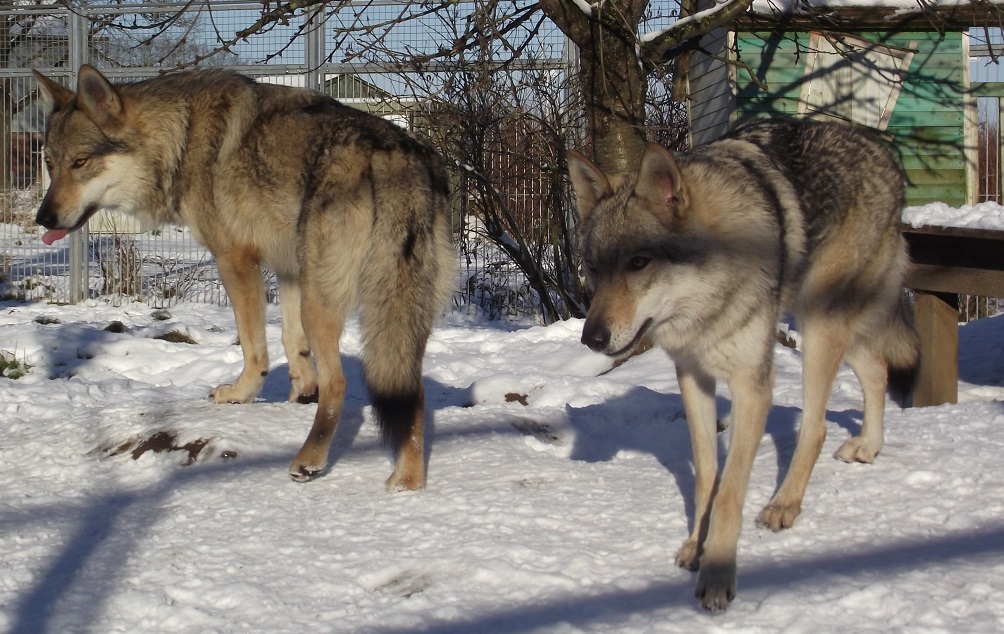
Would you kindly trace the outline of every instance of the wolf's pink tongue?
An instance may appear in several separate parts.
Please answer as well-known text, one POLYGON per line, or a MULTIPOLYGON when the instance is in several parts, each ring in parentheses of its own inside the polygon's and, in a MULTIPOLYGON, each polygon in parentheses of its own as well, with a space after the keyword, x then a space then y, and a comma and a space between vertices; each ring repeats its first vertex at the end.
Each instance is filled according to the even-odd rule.
POLYGON ((55 242, 65 237, 68 232, 66 229, 53 229, 45 232, 42 237, 42 241, 47 245, 51 245, 55 242))

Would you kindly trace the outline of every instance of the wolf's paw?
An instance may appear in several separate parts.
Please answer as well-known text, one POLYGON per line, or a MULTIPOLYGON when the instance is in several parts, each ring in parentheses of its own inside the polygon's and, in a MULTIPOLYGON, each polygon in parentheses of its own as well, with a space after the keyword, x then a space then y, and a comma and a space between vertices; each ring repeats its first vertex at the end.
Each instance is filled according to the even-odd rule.
POLYGON ((299 388, 294 384, 291 389, 289 394, 288 401, 294 403, 306 404, 317 403, 319 393, 316 385, 311 388, 309 387, 303 387, 299 388))
POLYGON ((839 460, 849 463, 856 462, 869 464, 873 463, 881 448, 881 444, 872 443, 859 436, 848 439, 835 453, 834 457, 839 460))
POLYGON ((700 548, 696 539, 687 539, 678 550, 676 554, 676 565, 691 571, 698 570, 700 565, 700 548))
POLYGON ((400 469, 396 469, 385 482, 387 492, 411 491, 423 489, 425 485, 425 479, 424 474, 418 473, 399 473, 400 469))
POLYGON ((789 528, 793 525, 801 510, 799 504, 783 504, 776 501, 771 501, 760 513, 757 520, 757 524, 774 532, 789 528))
POLYGON ((238 404, 250 402, 254 397, 254 395, 248 395, 242 390, 236 389, 234 385, 228 384, 221 384, 210 392, 210 399, 218 404, 223 404, 227 403, 234 404, 238 404))
POLYGON ((289 473, 293 480, 299 482, 307 482, 319 475, 324 471, 326 465, 309 465, 303 464, 298 461, 294 461, 290 466, 289 473))
POLYGON ((703 608, 713 611, 725 610, 736 596, 736 565, 733 560, 731 563, 721 564, 715 564, 707 562, 702 562, 695 591, 695 595, 703 608))

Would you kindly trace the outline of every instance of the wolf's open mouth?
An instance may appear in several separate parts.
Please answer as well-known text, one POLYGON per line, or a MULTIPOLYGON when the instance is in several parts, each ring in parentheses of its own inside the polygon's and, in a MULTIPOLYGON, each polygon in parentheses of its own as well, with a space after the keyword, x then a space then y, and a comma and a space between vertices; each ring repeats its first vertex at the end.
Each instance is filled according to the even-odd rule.
POLYGON ((57 241, 62 239, 69 233, 79 230, 100 208, 94 205, 90 205, 86 209, 80 220, 73 226, 69 228, 55 228, 47 230, 41 237, 42 241, 47 245, 51 245, 57 241))
POLYGON ((629 356, 640 343, 651 327, 653 323, 653 319, 649 317, 638 330, 633 338, 627 345, 616 351, 607 353, 608 356, 619 359, 629 356))

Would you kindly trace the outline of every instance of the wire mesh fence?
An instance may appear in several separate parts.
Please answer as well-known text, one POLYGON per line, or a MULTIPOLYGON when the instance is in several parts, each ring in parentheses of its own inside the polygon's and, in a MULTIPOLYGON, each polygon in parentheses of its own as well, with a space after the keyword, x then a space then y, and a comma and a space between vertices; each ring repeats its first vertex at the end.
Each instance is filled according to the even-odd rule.
MULTIPOLYGON (((47 247, 33 219, 47 185, 41 150, 45 115, 30 69, 37 69, 72 89, 81 63, 94 65, 113 81, 137 81, 172 69, 220 64, 265 82, 315 88, 356 107, 395 121, 440 145, 457 142, 457 126, 467 125, 450 101, 460 76, 491 71, 491 63, 465 67, 464 72, 433 59, 444 43, 453 41, 471 18, 473 5, 461 2, 438 12, 425 12, 422 4, 397 1, 324 4, 319 11, 305 12, 250 35, 240 35, 262 15, 264 4, 247 2, 193 2, 182 4, 115 5, 69 8, 53 5, 0 10, 0 110, 4 154, 0 171, 0 295, 65 303, 95 296, 118 302, 139 299, 159 308, 181 301, 228 302, 211 256, 183 226, 141 227, 127 217, 102 211, 80 232, 47 247), (399 55, 430 58, 420 69, 399 64, 399 55)), ((528 233, 526 246, 542 267, 553 265, 552 216, 568 213, 568 192, 555 193, 556 179, 547 157, 526 152, 541 140, 540 129, 553 123, 574 134, 575 100, 567 88, 573 62, 563 36, 552 25, 529 21, 523 27, 531 45, 517 63, 505 67, 507 112, 513 136, 495 142, 481 172, 473 176, 456 160, 454 220, 461 271, 454 306, 495 317, 521 318, 539 313, 540 297, 507 252, 488 239, 481 189, 468 185, 471 178, 490 179, 492 191, 501 191, 507 210, 528 233), (546 117, 550 104, 521 93, 544 78, 560 85, 561 112, 546 117)), ((277 301, 274 283, 269 284, 271 301, 277 301)))
MULTIPOLYGON (((66 302, 97 296, 114 301, 139 299, 159 308, 181 301, 228 302, 211 256, 184 227, 143 228, 125 217, 103 212, 91 220, 87 229, 49 247, 43 244, 33 218, 46 187, 42 158, 44 116, 30 69, 36 68, 71 88, 81 63, 93 64, 115 81, 135 81, 189 66, 223 65, 265 82, 310 87, 406 127, 434 142, 454 162, 454 224, 460 271, 453 306, 495 318, 536 318, 547 321, 574 313, 577 283, 572 206, 559 166, 566 149, 584 144, 583 113, 574 82, 575 52, 558 30, 543 18, 517 22, 527 46, 514 61, 498 64, 505 52, 484 48, 458 66, 440 54, 472 26, 474 4, 462 1, 431 12, 426 4, 392 0, 324 4, 252 33, 250 29, 268 9, 269 3, 213 0, 180 4, 154 3, 77 7, 46 5, 0 9, 0 138, 6 151, 0 155, 0 296, 66 302)), ((1000 200, 1000 106, 997 100, 980 105, 984 151, 981 200, 1000 200)), ((671 117, 654 128, 665 145, 677 146, 672 134, 683 129, 671 117)), ((498 11, 522 12, 531 2, 498 3, 498 11)), ((276 285, 269 281, 270 300, 277 301, 276 285)), ((674 112, 669 106, 654 109, 659 116, 674 112)), ((669 19, 658 13, 655 24, 669 19)))
MULTIPOLYGON (((1000 95, 1004 93, 1004 78, 997 60, 1001 46, 1000 29, 992 29, 976 34, 971 50, 970 80, 980 86, 974 99, 976 122, 977 165, 975 167, 976 203, 993 202, 1002 205, 1002 149, 1001 122, 1002 104, 1000 95)), ((1001 299, 960 294, 959 301, 959 322, 967 322, 984 317, 1001 314, 1001 299)))

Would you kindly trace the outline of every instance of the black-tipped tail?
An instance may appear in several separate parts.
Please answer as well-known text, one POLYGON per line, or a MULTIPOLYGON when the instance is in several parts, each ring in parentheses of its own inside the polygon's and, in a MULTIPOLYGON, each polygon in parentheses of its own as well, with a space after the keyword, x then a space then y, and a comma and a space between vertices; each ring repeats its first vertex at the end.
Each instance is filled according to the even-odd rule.
POLYGON ((379 393, 370 386, 370 397, 382 434, 384 445, 391 447, 396 453, 412 436, 416 420, 423 416, 424 406, 424 398, 421 390, 411 393, 379 393))
POLYGON ((888 391, 890 399, 902 408, 911 406, 911 397, 917 382, 919 370, 919 364, 915 364, 909 367, 890 367, 888 371, 888 391))
POLYGON ((906 292, 900 294, 900 299, 885 332, 881 334, 888 371, 887 387, 890 398, 901 407, 909 407, 912 393, 916 385, 919 373, 920 359, 920 339, 914 323, 913 312, 906 292))

